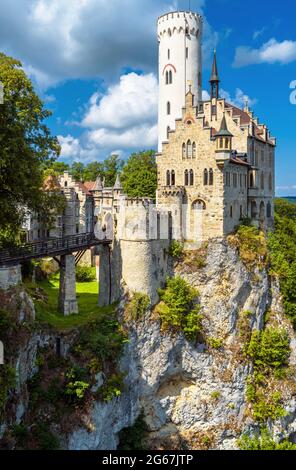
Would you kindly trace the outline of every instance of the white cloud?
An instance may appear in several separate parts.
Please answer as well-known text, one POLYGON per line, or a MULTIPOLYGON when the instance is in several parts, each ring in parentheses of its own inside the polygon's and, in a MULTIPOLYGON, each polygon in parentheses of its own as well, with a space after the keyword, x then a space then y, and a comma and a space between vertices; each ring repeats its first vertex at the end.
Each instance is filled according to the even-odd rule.
POLYGON ((76 139, 70 135, 66 137, 58 137, 62 147, 61 157, 65 159, 73 158, 75 160, 89 161, 93 158, 102 158, 113 152, 114 148, 119 149, 115 153, 148 148, 155 148, 157 143, 157 119, 158 97, 158 83, 156 78, 153 74, 139 75, 132 73, 120 77, 119 82, 107 89, 106 95, 102 96, 96 93, 90 98, 88 108, 80 124, 85 130, 80 139, 76 139))
POLYGON ((153 74, 141 75, 135 73, 131 73, 120 77, 120 81, 115 85, 110 87, 107 91, 106 95, 102 97, 95 93, 91 98, 90 103, 90 107, 82 121, 82 125, 94 129, 100 128, 123 129, 136 125, 144 120, 148 124, 154 123, 157 118, 158 94, 158 83, 156 78, 153 74))
POLYGON ((274 38, 262 45, 261 49, 253 49, 249 47, 243 46, 239 46, 236 50, 235 57, 233 65, 235 67, 241 67, 246 66, 252 64, 267 63, 271 64, 275 63, 286 64, 290 63, 296 60, 296 41, 286 40, 279 42, 274 38))
MULTIPOLYGON (((30 73, 42 87, 47 87, 63 80, 69 79, 99 77, 115 81, 127 66, 149 72, 157 68, 157 50, 156 21, 158 16, 168 11, 178 9, 178 2, 174 0, 161 0, 157 2, 149 0, 27 0, 1 0, 0 33, 0 49, 24 61, 30 73)), ((205 0, 196 0, 194 8, 199 11, 205 0)))
POLYGON ((210 100, 210 95, 207 90, 203 90, 202 93, 202 99, 203 101, 207 101, 210 100))
POLYGON ((247 100, 248 102, 249 107, 251 107, 255 105, 258 101, 256 98, 251 98, 243 92, 240 88, 236 88, 235 95, 235 97, 231 97, 230 93, 222 89, 220 90, 220 94, 221 98, 224 98, 228 103, 240 108, 244 107, 244 106, 247 100))

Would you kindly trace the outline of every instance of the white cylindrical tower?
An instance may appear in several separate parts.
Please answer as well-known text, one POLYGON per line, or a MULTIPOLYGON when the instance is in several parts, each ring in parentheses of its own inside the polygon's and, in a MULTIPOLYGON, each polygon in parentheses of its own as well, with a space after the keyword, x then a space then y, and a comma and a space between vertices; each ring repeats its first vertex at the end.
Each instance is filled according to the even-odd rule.
POLYGON ((175 120, 182 117, 182 109, 185 105, 185 97, 190 85, 195 100, 194 104, 196 107, 202 98, 202 33, 203 19, 201 15, 193 12, 172 12, 161 16, 158 20, 159 64, 159 116, 158 139, 158 151, 162 152, 162 143, 168 141, 168 130, 175 130, 175 120))

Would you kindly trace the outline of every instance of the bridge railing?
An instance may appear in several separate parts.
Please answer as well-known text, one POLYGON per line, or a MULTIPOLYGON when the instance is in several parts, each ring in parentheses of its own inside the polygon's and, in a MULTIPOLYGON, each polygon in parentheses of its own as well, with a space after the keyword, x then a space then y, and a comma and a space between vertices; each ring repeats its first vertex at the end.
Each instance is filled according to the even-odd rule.
POLYGON ((100 240, 96 239, 94 233, 86 233, 67 236, 60 238, 53 238, 25 244, 21 246, 0 250, 0 264, 4 264, 7 262, 19 261, 27 259, 32 259, 45 256, 55 255, 57 256, 66 252, 73 252, 78 251, 81 249, 100 244, 110 242, 107 240, 100 240))

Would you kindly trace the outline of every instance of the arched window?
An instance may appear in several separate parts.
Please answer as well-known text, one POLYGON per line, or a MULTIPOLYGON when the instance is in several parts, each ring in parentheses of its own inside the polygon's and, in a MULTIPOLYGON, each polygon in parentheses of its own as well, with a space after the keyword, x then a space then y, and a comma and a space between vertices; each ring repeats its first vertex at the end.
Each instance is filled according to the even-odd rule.
POLYGON ((271 218, 271 206, 270 202, 268 202, 267 207, 267 218, 271 218))
POLYGON ((194 202, 193 201, 192 208, 192 209, 200 211, 202 211, 206 210, 206 203, 202 200, 199 199, 194 202))
POLYGON ((171 185, 174 186, 175 186, 175 172, 176 171, 172 170, 171 175, 171 185))
POLYGON ((257 217, 257 206, 256 201, 252 201, 251 204, 251 218, 254 219, 257 217))
POLYGON ((173 80, 173 76, 172 71, 171 69, 169 72, 169 84, 172 84, 173 80))
POLYGON ((190 186, 193 186, 194 184, 194 173, 192 169, 191 168, 189 175, 190 175, 189 180, 190 180, 189 182, 190 186))
POLYGON ((197 143, 193 142, 192 149, 192 158, 194 158, 195 160, 196 156, 196 144, 197 143))
POLYGON ((205 186, 208 185, 208 171, 206 168, 204 171, 204 184, 205 186))
POLYGON ((169 140, 169 136, 170 128, 168 125, 167 130, 167 140, 169 140))
POLYGON ((182 148, 182 158, 185 159, 186 159, 186 145, 187 144, 183 143, 182 148))
POLYGON ((192 158, 192 145, 190 140, 188 140, 187 143, 187 158, 192 158))
POLYGON ((169 72, 167 71, 166 70, 165 77, 166 84, 169 84, 169 72))
POLYGON ((209 174, 209 185, 211 185, 211 187, 214 183, 214 174, 213 169, 210 169, 209 174))
POLYGON ((219 146, 221 150, 223 147, 223 138, 220 138, 219 141, 219 146))
POLYGON ((171 103, 169 102, 167 102, 167 115, 170 115, 171 113, 171 103))
POLYGON ((264 190, 264 175, 262 171, 261 175, 260 182, 261 189, 264 190))
POLYGON ((229 149, 229 138, 225 138, 225 148, 228 149, 229 149))
POLYGON ((250 188, 254 188, 254 176, 252 172, 250 175, 250 188))
POLYGON ((271 192, 273 188, 272 181, 272 176, 270 173, 269 178, 269 189, 271 192))
POLYGON ((167 170, 166 175, 166 185, 169 186, 171 185, 170 172, 171 171, 167 170))
POLYGON ((188 186, 189 184, 189 175, 188 170, 185 170, 185 175, 184 173, 185 179, 184 177, 185 186, 188 186))

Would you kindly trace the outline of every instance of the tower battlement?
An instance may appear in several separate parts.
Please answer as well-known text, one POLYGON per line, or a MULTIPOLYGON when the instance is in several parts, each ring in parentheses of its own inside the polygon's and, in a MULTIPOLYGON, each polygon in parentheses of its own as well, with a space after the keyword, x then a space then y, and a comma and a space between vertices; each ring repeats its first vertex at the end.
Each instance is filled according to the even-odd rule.
POLYGON ((191 12, 183 12, 179 11, 166 14, 162 16, 158 19, 158 39, 161 40, 162 36, 166 34, 171 35, 177 33, 185 33, 187 27, 188 29, 186 34, 194 35, 197 36, 202 29, 203 21, 203 17, 197 13, 191 12))

